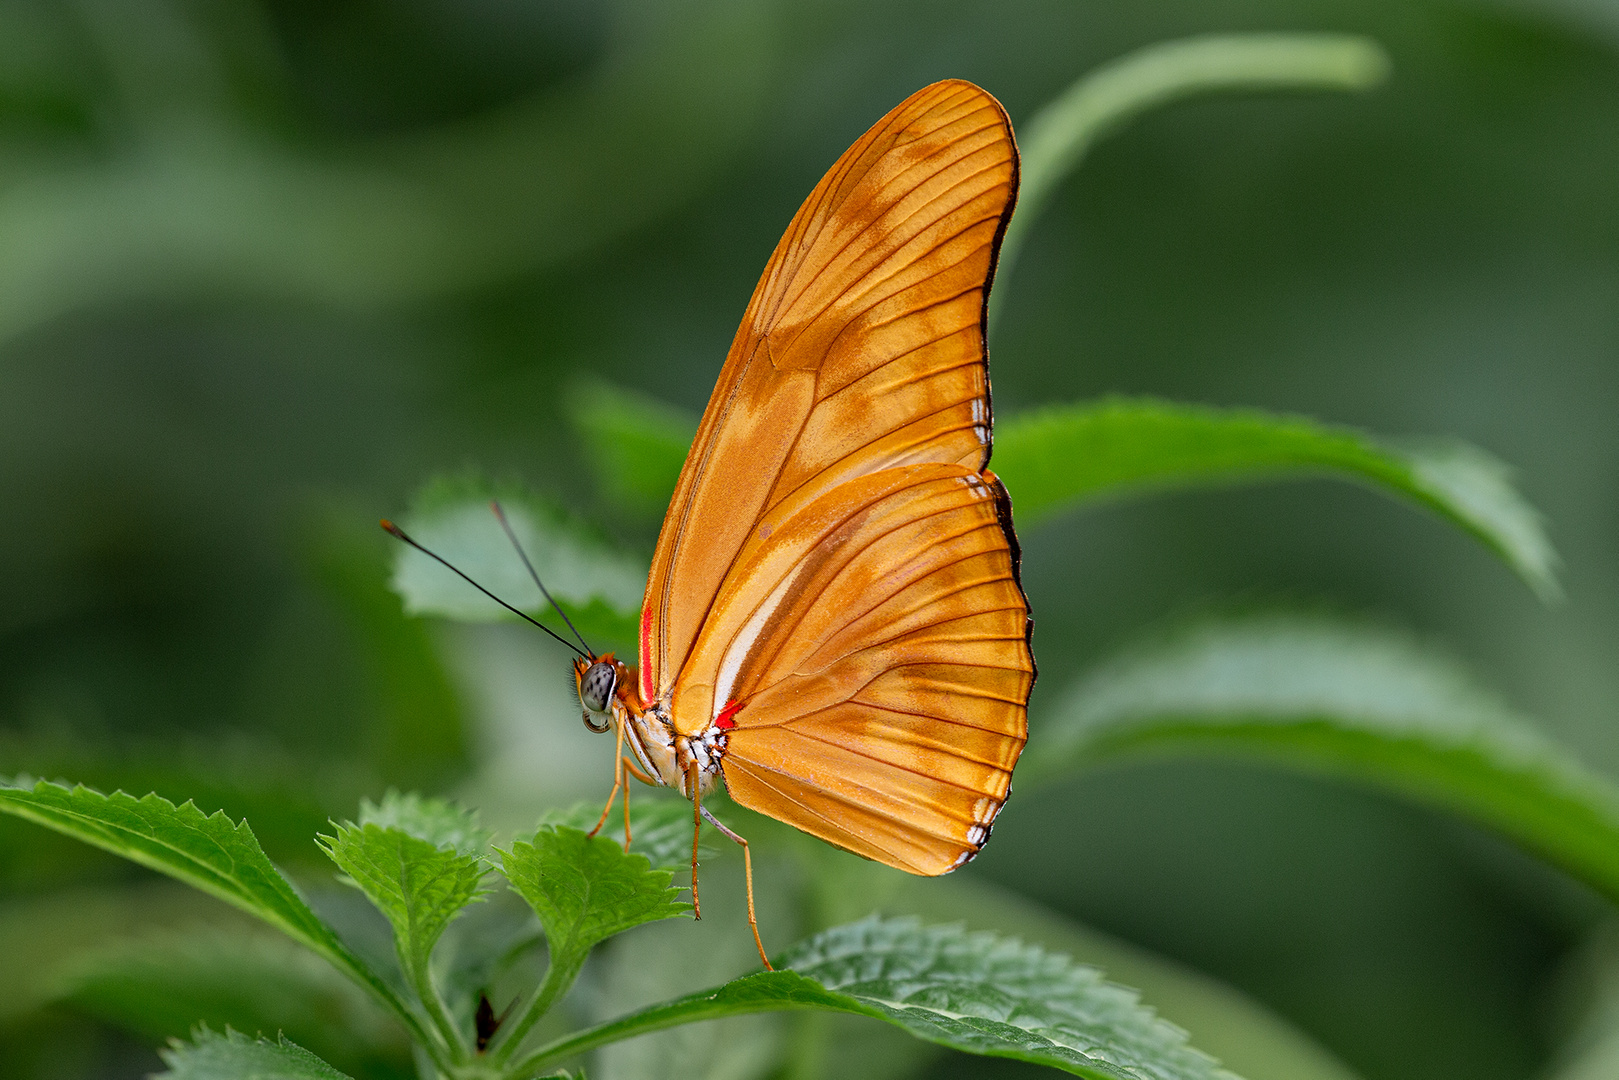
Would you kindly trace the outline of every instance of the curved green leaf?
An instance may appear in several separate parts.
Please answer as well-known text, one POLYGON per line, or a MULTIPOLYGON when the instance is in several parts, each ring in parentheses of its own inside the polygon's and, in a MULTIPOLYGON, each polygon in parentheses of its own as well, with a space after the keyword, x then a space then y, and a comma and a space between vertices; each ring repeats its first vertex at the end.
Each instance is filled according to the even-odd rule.
POLYGON ((1099 972, 1033 946, 989 933, 969 933, 958 926, 924 927, 917 920, 872 918, 818 934, 780 957, 782 970, 752 974, 709 992, 687 996, 566 1037, 524 1059, 520 1072, 614 1041, 684 1023, 730 1015, 798 1009, 823 1009, 873 1017, 901 1027, 920 1038, 970 1052, 1034 1062, 1100 1080, 1213 1080, 1230 1076, 1205 1055, 1187 1046, 1184 1033, 1141 1006, 1131 991, 1105 983, 1099 972))
POLYGON ((1259 759, 1366 781, 1470 818, 1521 843, 1619 901, 1619 788, 1582 765, 1474 684, 1459 667, 1428 654, 1399 634, 1307 616, 1268 615, 1200 625, 1102 664, 1062 695, 1067 706, 1035 731, 1018 775, 1025 783, 1140 755, 1208 753, 1259 759))
POLYGON ((1147 1006, 1188 1034, 1191 1042, 1249 1080, 1357 1080, 1356 1073, 1305 1033, 1243 992, 1210 976, 1076 922, 977 875, 954 874, 938 879, 895 874, 875 864, 830 851, 808 864, 821 905, 852 918, 873 910, 917 916, 924 920, 960 920, 969 928, 1009 935, 1105 971, 1108 978, 1133 988, 1147 1006))
POLYGON ((1557 597, 1557 557, 1534 508, 1511 486, 1508 468, 1479 449, 1456 443, 1406 447, 1386 445, 1355 429, 1250 409, 1225 409, 1144 399, 1108 398, 1099 401, 1043 408, 1016 416, 998 427, 993 464, 1014 497, 1019 523, 1034 524, 1083 502, 1139 491, 1297 476, 1336 475, 1422 505, 1471 533, 1510 565, 1544 599, 1557 597))
POLYGON ((266 857, 248 825, 231 821, 222 811, 206 816, 190 801, 180 807, 152 793, 139 800, 120 791, 108 796, 81 786, 73 788, 42 781, 32 787, 0 786, 0 810, 45 826, 180 880, 272 925, 320 955, 361 984, 426 1042, 419 1020, 386 982, 364 965, 318 917, 266 857))
POLYGON ((160 1054, 168 1069, 153 1080, 351 1080, 348 1076, 282 1036, 272 1041, 262 1037, 253 1039, 229 1029, 222 1035, 201 1028, 189 1043, 175 1042, 160 1054))
POLYGON ((1202 93, 1256 90, 1366 90, 1384 81, 1390 68, 1387 54, 1374 42, 1364 37, 1338 34, 1266 33, 1206 36, 1155 44, 1110 62, 1085 75, 1018 128, 1021 156, 1021 179, 1017 210, 1002 242, 997 275, 1002 287, 991 296, 992 319, 1004 294, 1006 280, 1028 234, 1063 179, 1077 167, 1094 144, 1145 111, 1202 93))

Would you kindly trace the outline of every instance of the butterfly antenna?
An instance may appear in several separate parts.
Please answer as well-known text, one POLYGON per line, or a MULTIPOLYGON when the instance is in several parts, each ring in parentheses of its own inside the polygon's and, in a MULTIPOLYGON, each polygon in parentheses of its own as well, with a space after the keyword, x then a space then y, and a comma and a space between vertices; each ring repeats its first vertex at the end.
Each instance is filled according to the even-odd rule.
POLYGON ((588 660, 595 660, 593 655, 582 651, 576 646, 527 614, 494 594, 441 556, 420 544, 389 519, 381 519, 380 524, 383 529, 398 539, 445 566, 495 602, 533 625, 588 660))
POLYGON ((543 584, 525 551, 508 521, 498 500, 491 500, 491 508, 519 555, 533 580, 547 600, 556 611, 587 652, 594 656, 585 640, 563 610, 557 603, 543 584))

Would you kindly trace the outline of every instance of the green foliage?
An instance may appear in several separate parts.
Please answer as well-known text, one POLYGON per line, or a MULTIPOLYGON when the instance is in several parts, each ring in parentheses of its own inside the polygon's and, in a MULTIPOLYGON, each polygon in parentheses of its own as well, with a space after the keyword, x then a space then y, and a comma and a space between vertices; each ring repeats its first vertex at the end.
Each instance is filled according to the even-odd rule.
POLYGON ((1102 664, 1062 695, 1067 705, 1038 728, 1019 775, 1031 781, 1135 755, 1204 753, 1255 758, 1356 778, 1455 812, 1517 840, 1614 899, 1619 899, 1619 791, 1517 717, 1455 665, 1426 652, 1403 635, 1317 617, 1265 615, 1200 625, 1102 664))
POLYGON ((991 298, 992 326, 1005 294, 1006 282, 1028 234, 1064 179, 1074 171, 1094 144, 1143 113, 1200 94, 1239 91, 1282 90, 1365 90, 1381 84, 1388 75, 1390 62, 1382 47, 1367 38, 1352 35, 1263 33, 1207 36, 1153 44, 1108 63, 1083 76, 1018 128, 1021 159, 1019 203, 1003 241, 999 257, 998 288, 991 298))
POLYGON ((405 1007, 393 989, 370 971, 307 905, 263 853, 246 822, 234 823, 221 812, 206 816, 190 802, 178 807, 153 793, 139 799, 117 791, 111 797, 81 786, 72 789, 40 780, 31 787, 0 786, 0 810, 33 821, 180 880, 261 919, 322 956, 344 971, 422 1036, 414 1015, 405 1007))
POLYGON ((925 927, 913 919, 884 920, 875 917, 819 934, 782 955, 782 970, 746 976, 717 989, 653 1007, 542 1048, 523 1063, 532 1069, 602 1043, 674 1025, 736 1014, 814 1008, 865 1015, 902 1027, 917 1037, 962 1050, 1050 1065, 1074 1074, 1108 1080, 1214 1080, 1229 1076, 1209 1058, 1186 1046, 1184 1033, 1140 1006, 1133 992, 1105 983, 1098 972, 1021 942, 989 933, 968 933, 956 926, 925 927))
MULTIPOLYGON (((358 309, 447 293, 549 264, 645 223, 700 188, 742 139, 757 117, 774 39, 769 10, 712 0, 684 0, 669 11, 617 4, 613 38, 595 66, 563 89, 524 96, 495 115, 355 145, 342 154, 317 153, 229 106, 236 91, 202 29, 179 19, 161 29, 118 17, 122 9, 88 14, 86 32, 105 42, 115 93, 119 152, 92 161, 45 155, 0 190, 0 341, 76 309, 142 298, 188 296, 200 286, 271 301, 298 300, 358 309), (179 107, 184 137, 161 137, 179 107), (163 72, 149 71, 154 47, 162 58, 163 72)), ((250 18, 221 20, 251 41, 211 42, 223 53, 275 48, 250 18)), ((276 112, 299 107, 285 99, 265 106, 276 112)))
MULTIPOLYGON (((0 808, 172 876, 285 932, 283 943, 197 926, 86 949, 54 977, 58 999, 151 1038, 210 1023, 164 1053, 171 1080, 318 1080, 399 1073, 405 1025, 422 1070, 455 1080, 530 1080, 538 1069, 619 1040, 703 1020, 784 1011, 874 1019, 923 1042, 1115 1080, 1217 1080, 1231 1076, 1135 996, 1064 953, 1114 959, 1153 995, 1224 1031, 1290 1031, 1246 998, 1087 936, 1062 920, 970 882, 929 883, 930 918, 968 918, 997 932, 874 917, 827 929, 781 954, 782 971, 756 973, 557 1037, 544 1029, 595 948, 618 934, 685 914, 672 874, 690 852, 691 807, 676 798, 637 803, 633 848, 621 850, 619 809, 594 839, 595 805, 547 816, 531 839, 496 848, 475 814, 442 800, 391 791, 319 844, 389 922, 404 986, 372 972, 269 860, 246 823, 161 799, 40 784, 0 788, 0 808), (548 958, 543 979, 518 991, 518 1009, 492 1033, 475 1003, 536 970, 540 935, 519 897, 537 914, 548 958), (317 1055, 270 1031, 290 1030, 317 1055), (498 871, 511 889, 485 887, 498 871)), ((318 163, 203 122, 174 155, 143 155, 130 175, 89 174, 46 207, 58 233, 96 244, 19 242, 0 280, 32 267, 0 304, 0 336, 108 293, 67 283, 89 249, 113 266, 169 254, 136 291, 163 293, 200 267, 224 266, 223 285, 358 304, 439 292, 559 258, 694 190, 710 156, 756 108, 748 46, 767 36, 752 21, 717 19, 734 33, 710 33, 719 4, 677 3, 679 33, 619 40, 608 52, 642 60, 577 90, 586 122, 559 124, 548 108, 529 101, 502 124, 389 154, 413 183, 385 177, 375 161, 318 163), (178 176, 204 193, 201 224, 178 241, 155 213, 134 233, 106 229, 178 176), (324 244, 285 248, 278 227, 341 187, 349 232, 315 222, 324 244), (695 108, 707 119, 695 149, 663 114, 695 108), (578 159, 629 184, 609 197, 570 164, 578 159), (480 192, 471 215, 447 214, 440 188, 480 192), (219 217, 256 221, 259 231, 229 239, 212 227, 219 217), (660 95, 696 66, 689 95, 660 95), (679 158, 649 184, 644 163, 679 158), (220 257, 227 244, 245 244, 245 263, 220 257)), ((1204 624, 1105 664, 1080 681, 1037 730, 1017 777, 1021 785, 1148 754, 1238 754, 1374 783, 1496 829, 1619 900, 1619 794, 1447 664, 1398 636, 1318 618, 1268 616, 1204 624)), ((1394 448, 1355 430, 1257 412, 1113 399, 1028 413, 1001 424, 996 457, 1026 525, 1102 497, 1168 487, 1303 475, 1343 476, 1426 507, 1484 542, 1546 598, 1557 595, 1556 553, 1500 463, 1468 445, 1394 448)), ((1156 45, 1093 72, 1023 125, 1023 202, 1002 247, 1002 288, 1033 222, 1093 144, 1146 109, 1208 90, 1283 88, 1366 89, 1385 77, 1387 57, 1365 39, 1333 35, 1239 35, 1156 45)), ((403 522, 412 534, 486 586, 563 633, 487 506, 498 496, 541 575, 593 645, 633 645, 645 564, 546 499, 465 476, 430 483, 403 522)), ((612 516, 653 516, 673 487, 696 421, 681 410, 599 383, 578 383, 565 401, 612 516)), ((390 703, 404 732, 432 738, 384 766, 422 769, 463 752, 457 702, 427 627, 391 636, 362 544, 324 551, 320 571, 367 629, 379 670, 410 668, 390 703)), ((411 612, 481 622, 507 615, 425 555, 397 548, 392 585, 411 612)), ((808 860, 821 911, 906 898, 887 871, 829 872, 808 860)), ((809 1075, 832 1026, 805 1023, 779 1075, 809 1075)), ((30 198, 26 184, 0 196, 0 223, 30 198)), ((1326 1054, 1304 1054, 1313 1076, 1342 1077, 1326 1054)))
POLYGON ((514 842, 509 850, 500 852, 502 868, 512 887, 532 906, 545 930, 550 959, 544 982, 535 992, 518 1019, 492 1049, 492 1059, 502 1063, 518 1051, 531 1028, 571 986, 591 949, 599 942, 640 925, 682 915, 691 907, 678 901, 669 869, 654 869, 644 855, 626 852, 614 841, 566 826, 544 825, 530 842, 514 842))
POLYGON ((194 923, 160 933, 149 933, 92 949, 52 975, 59 999, 112 1025, 160 1044, 168 1038, 184 1036, 200 1024, 213 1028, 253 1032, 280 1032, 341 1068, 368 1076, 404 1077, 410 1074, 409 1042, 402 1028, 356 985, 318 957, 282 936, 194 923))
POLYGON ((1026 527, 1094 499, 1180 486, 1220 484, 1294 476, 1338 476, 1417 503, 1467 530, 1491 548, 1544 598, 1557 596, 1557 556, 1543 530, 1539 514, 1511 487, 1506 466, 1476 448, 1457 443, 1403 448, 1383 444, 1354 429, 1248 409, 1223 409, 1142 399, 1111 398, 1094 403, 1047 407, 1012 418, 998 427, 993 464, 1014 497, 1018 522, 1026 527))
POLYGON ((371 815, 406 827, 385 827, 375 823, 338 825, 335 837, 320 837, 322 848, 384 915, 392 927, 400 968, 452 1054, 464 1053, 464 1038, 447 1012, 431 977, 430 962, 433 949, 449 924, 469 905, 486 895, 481 885, 489 867, 480 854, 463 852, 462 847, 480 848, 485 841, 473 815, 441 801, 394 796, 378 807, 367 807, 371 815), (414 833, 436 836, 436 842, 414 833))
POLYGON ((481 887, 486 868, 480 857, 462 855, 419 839, 397 828, 339 825, 335 837, 322 837, 322 847, 386 917, 393 927, 402 965, 407 974, 418 977, 426 973, 429 956, 440 935, 462 909, 483 895, 481 887))
POLYGON ((352 1080, 283 1036, 273 1040, 261 1037, 252 1039, 228 1028, 222 1035, 203 1028, 187 1043, 175 1043, 161 1053, 168 1070, 158 1076, 158 1080, 352 1080))
POLYGON ((477 856, 486 852, 493 833, 479 824, 479 813, 443 799, 425 797, 413 792, 404 794, 391 790, 384 795, 380 804, 362 799, 358 824, 389 830, 396 830, 441 849, 447 849, 465 856, 477 856))
MULTIPOLYGON (((514 531, 547 588, 598 653, 615 644, 633 646, 637 632, 636 618, 645 584, 646 565, 640 559, 616 551, 578 519, 567 516, 554 505, 515 486, 490 484, 473 476, 435 479, 418 495, 401 524, 417 540, 502 599, 541 620, 565 636, 572 636, 549 608, 490 508, 491 499, 499 499, 514 531)), ((411 614, 432 614, 475 623, 514 618, 450 571, 414 549, 399 544, 391 583, 411 614)))
MULTIPOLYGON (((632 803, 631 853, 643 855, 654 868, 680 869, 688 865, 693 837, 692 809, 689 802, 675 797, 644 797, 638 792, 632 803)), ((581 802, 566 810, 548 812, 541 823, 584 830, 594 827, 601 813, 600 806, 581 802)), ((622 800, 616 801, 599 833, 601 837, 614 839, 623 837, 622 800)), ((698 849, 701 858, 712 853, 705 844, 698 849)))
POLYGON ((138 799, 121 792, 108 796, 81 786, 73 788, 39 780, 34 786, 0 786, 0 809, 57 830, 185 882, 263 920, 318 951, 336 939, 264 855, 246 822, 234 823, 221 812, 206 816, 190 801, 179 807, 155 794, 138 799))
POLYGON ((635 392, 595 380, 576 384, 568 400, 571 421, 584 438, 588 460, 610 505, 629 514, 649 517, 663 514, 696 430, 696 419, 682 410, 635 392))
POLYGON ((510 883, 538 913, 555 963, 563 958, 580 957, 598 942, 644 923, 682 915, 691 908, 677 899, 679 890, 671 884, 671 871, 653 868, 644 855, 624 852, 618 843, 603 836, 590 837, 583 831, 569 827, 542 826, 530 842, 515 841, 509 850, 501 852, 501 865, 510 883))

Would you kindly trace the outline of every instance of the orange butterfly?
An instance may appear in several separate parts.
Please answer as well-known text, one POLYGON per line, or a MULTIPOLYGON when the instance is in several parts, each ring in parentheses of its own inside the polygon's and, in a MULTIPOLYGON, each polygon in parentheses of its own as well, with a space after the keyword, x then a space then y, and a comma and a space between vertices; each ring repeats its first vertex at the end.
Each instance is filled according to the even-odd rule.
MULTIPOLYGON (((613 800, 628 776, 676 789, 694 802, 694 832, 704 818, 744 848, 750 927, 768 968, 755 917, 749 845, 701 806, 721 778, 734 801, 863 856, 921 876, 948 873, 977 855, 1009 793, 1011 773, 1026 740, 1026 704, 1036 675, 1009 498, 988 465, 992 429, 985 335, 988 290, 1017 189, 1018 155, 1006 113, 992 96, 966 81, 943 81, 918 91, 877 123, 840 158, 802 205, 772 256, 747 308, 681 474, 656 546, 641 617, 639 671, 609 656, 583 655, 574 668, 587 726, 618 732, 613 800)), ((692 897, 698 905, 694 834, 692 897)))

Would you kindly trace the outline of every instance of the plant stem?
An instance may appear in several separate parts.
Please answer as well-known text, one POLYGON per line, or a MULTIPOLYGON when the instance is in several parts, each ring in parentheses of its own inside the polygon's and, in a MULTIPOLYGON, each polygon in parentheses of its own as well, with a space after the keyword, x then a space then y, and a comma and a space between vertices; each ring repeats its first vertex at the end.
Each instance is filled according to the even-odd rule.
POLYGON ((302 941, 373 996, 389 1012, 402 1023, 414 1042, 427 1052, 441 1071, 448 1072, 451 1064, 447 1046, 437 1038, 438 1032, 423 1023, 416 1011, 390 986, 377 976, 347 949, 336 943, 319 942, 300 937, 302 941))
MULTIPOLYGON (((522 1041, 550 1008, 574 984, 588 951, 575 955, 552 956, 544 978, 518 1020, 508 1028, 497 1034, 497 1043, 488 1050, 488 1060, 492 1065, 501 1066, 520 1049, 522 1041)), ((521 1066, 509 1074, 514 1076, 525 1075, 521 1066)))
MULTIPOLYGON (((447 1059, 450 1064, 463 1064, 468 1058, 469 1054, 466 1042, 450 1015, 432 980, 428 964, 417 965, 406 962, 406 958, 401 954, 401 960, 411 979, 414 988, 447 1053, 447 1059)), ((444 1062, 438 1061, 442 1068, 444 1062)))
POLYGON ((570 1034, 541 1047, 502 1073, 512 1079, 531 1076, 550 1063, 572 1057, 603 1045, 640 1035, 703 1020, 744 1014, 830 1007, 824 1000, 797 999, 789 994, 773 998, 757 998, 744 1002, 724 1000, 724 987, 656 1005, 570 1034))

